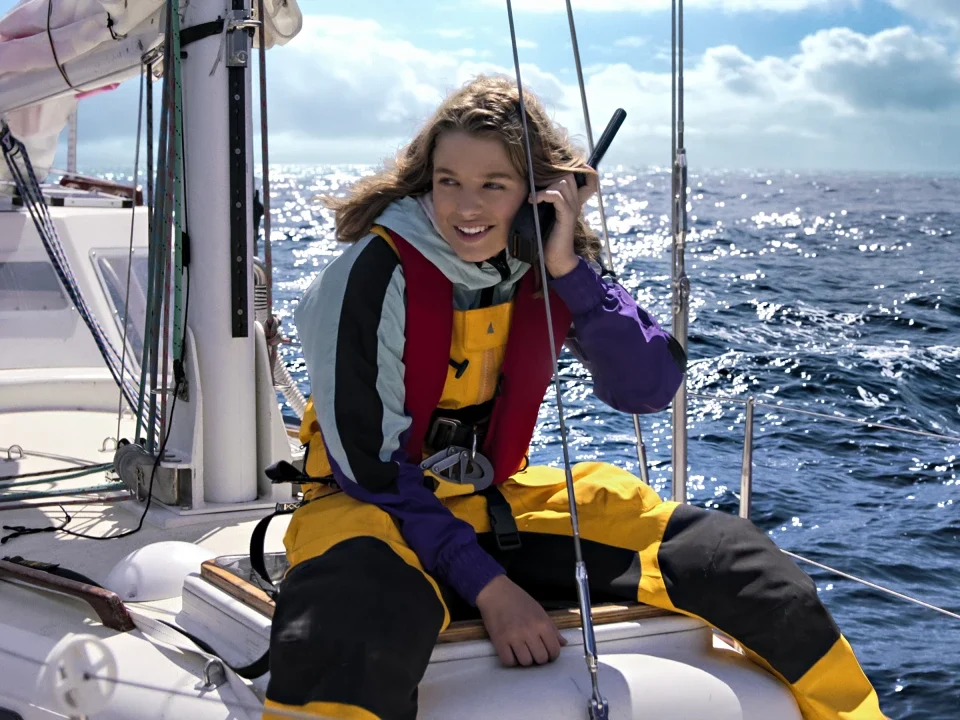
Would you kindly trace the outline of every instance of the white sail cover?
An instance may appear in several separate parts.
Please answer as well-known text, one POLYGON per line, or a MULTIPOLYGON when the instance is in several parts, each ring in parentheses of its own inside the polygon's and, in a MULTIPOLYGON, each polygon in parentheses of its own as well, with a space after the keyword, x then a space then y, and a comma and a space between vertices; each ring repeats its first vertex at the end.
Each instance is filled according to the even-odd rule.
POLYGON ((116 36, 125 35, 156 12, 163 4, 163 0, 74 0, 70 1, 22 0, 0 22, 0 74, 19 73, 37 69, 56 68, 51 47, 51 40, 61 66, 81 57, 103 43, 112 40, 116 36), (49 37, 47 32, 48 16, 50 29, 49 37))
MULTIPOLYGON (((45 177, 53 161, 59 136, 80 98, 87 94, 111 88, 139 72, 139 45, 135 54, 117 52, 141 37, 145 48, 160 42, 165 0, 22 0, 0 20, 0 112, 14 134, 26 144, 38 176, 45 177)), ((266 47, 286 44, 302 27, 302 16, 296 0, 264 0, 266 47)), ((0 162, 0 179, 9 179, 6 165, 0 162)))

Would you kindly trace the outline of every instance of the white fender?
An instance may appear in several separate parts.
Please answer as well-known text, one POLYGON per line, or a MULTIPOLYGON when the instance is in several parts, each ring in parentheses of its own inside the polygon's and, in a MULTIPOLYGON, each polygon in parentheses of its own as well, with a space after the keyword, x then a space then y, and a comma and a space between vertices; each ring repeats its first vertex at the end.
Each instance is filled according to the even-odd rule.
POLYGON ((144 602, 166 599, 181 595, 184 580, 190 573, 198 573, 203 562, 215 557, 215 553, 202 547, 182 541, 164 541, 151 544, 135 550, 119 561, 112 569, 104 582, 104 587, 114 592, 125 602, 144 602))

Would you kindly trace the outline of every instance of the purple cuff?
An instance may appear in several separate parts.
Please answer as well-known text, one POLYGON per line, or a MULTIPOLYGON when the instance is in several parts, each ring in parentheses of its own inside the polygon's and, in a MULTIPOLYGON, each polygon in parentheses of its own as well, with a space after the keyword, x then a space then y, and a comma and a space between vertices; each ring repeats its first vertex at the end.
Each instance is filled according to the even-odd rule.
POLYGON ((476 606, 476 597, 485 586, 496 577, 506 573, 502 566, 475 542, 442 553, 438 561, 438 573, 457 593, 461 597, 472 606, 476 606))
POLYGON ((602 302, 606 294, 607 290, 602 278, 593 270, 583 258, 579 256, 576 268, 568 273, 549 282, 550 288, 557 293, 574 316, 582 315, 590 311, 602 302))

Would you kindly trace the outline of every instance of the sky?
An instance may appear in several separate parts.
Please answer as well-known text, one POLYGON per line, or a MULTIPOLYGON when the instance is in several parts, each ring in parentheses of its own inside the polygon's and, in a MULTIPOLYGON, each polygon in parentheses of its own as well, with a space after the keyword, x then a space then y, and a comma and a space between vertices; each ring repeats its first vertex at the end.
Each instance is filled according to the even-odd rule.
MULTIPOLYGON (((716 169, 949 172, 960 170, 960 0, 685 0, 685 93, 686 145, 691 168, 716 169)), ((506 6, 501 0, 355 0, 351 2, 299 0, 305 26, 294 40, 267 53, 271 161, 278 163, 377 163, 394 154, 413 135, 447 92, 479 73, 514 73, 506 6)), ((638 167, 670 165, 671 64, 669 0, 581 0, 573 4, 590 116, 597 136, 617 106, 629 115, 605 161, 638 167)), ((513 0, 523 83, 544 100, 553 118, 585 146, 583 117, 564 0, 513 0)), ((135 80, 112 92, 80 102, 78 159, 80 167, 132 163, 138 87, 135 80)), ((0 13, 14 6, 12 0, 0 0, 0 13)))

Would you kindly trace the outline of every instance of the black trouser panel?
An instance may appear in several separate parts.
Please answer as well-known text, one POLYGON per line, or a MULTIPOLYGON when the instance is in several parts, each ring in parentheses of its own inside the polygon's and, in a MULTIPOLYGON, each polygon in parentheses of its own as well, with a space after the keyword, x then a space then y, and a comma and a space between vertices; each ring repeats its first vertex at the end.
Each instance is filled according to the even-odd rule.
POLYGON ((342 541, 321 556, 300 563, 289 572, 281 585, 271 630, 270 679, 266 697, 287 705, 304 705, 310 702, 334 702, 359 706, 386 720, 414 720, 417 713, 417 690, 443 622, 444 610, 433 588, 420 571, 409 565, 383 542, 366 536, 342 541))
POLYGON ((735 638, 768 661, 791 684, 800 679, 840 639, 840 630, 820 600, 814 582, 760 530, 751 523, 738 517, 681 504, 672 514, 663 536, 658 559, 665 587, 674 606, 697 615, 735 638))
MULTIPOLYGON (((575 556, 572 536, 538 533, 520 532, 521 546, 518 550, 500 551, 492 532, 478 534, 479 544, 505 567, 509 578, 542 604, 547 609, 579 606, 575 578, 575 556)), ((589 573, 591 599, 593 603, 636 601, 640 579, 640 556, 634 551, 581 539, 581 548, 589 573)), ((473 619, 479 617, 479 612, 456 596, 447 586, 441 586, 452 620, 473 619)))

